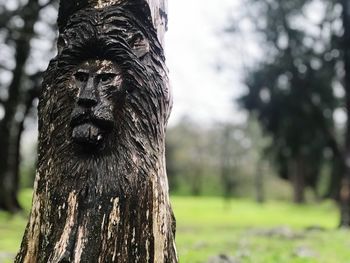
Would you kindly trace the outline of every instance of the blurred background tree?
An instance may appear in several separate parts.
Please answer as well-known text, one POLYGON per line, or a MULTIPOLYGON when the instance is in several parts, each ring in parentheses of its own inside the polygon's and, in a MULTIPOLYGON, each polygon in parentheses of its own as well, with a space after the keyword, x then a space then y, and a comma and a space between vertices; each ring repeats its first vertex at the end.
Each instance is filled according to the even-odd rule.
POLYGON ((31 123, 25 122, 32 117, 33 106, 36 102, 41 80, 41 75, 53 53, 53 46, 55 35, 54 26, 56 18, 56 8, 50 5, 55 1, 41 1, 37 0, 19 1, 10 1, 2 0, 0 6, 0 114, 0 208, 8 211, 15 212, 21 208, 17 199, 17 193, 19 185, 20 153, 20 147, 23 130, 31 123))
MULTIPOLYGON (((340 102, 333 91, 334 83, 339 84, 340 74, 337 70, 340 62, 340 54, 337 41, 341 32, 339 28, 333 28, 329 26, 338 18, 334 15, 334 6, 329 4, 325 7, 326 13, 317 21, 313 21, 308 17, 312 11, 310 6, 313 1, 258 1, 252 0, 250 6, 254 6, 251 11, 251 18, 255 20, 256 29, 260 36, 260 42, 263 46, 265 59, 247 72, 246 81, 249 92, 241 98, 241 104, 243 108, 257 113, 260 122, 265 131, 273 137, 274 145, 270 149, 270 153, 274 155, 280 176, 291 181, 294 188, 294 201, 298 203, 304 202, 304 187, 308 186, 316 190, 319 175, 327 153, 331 150, 333 159, 339 158, 339 150, 335 135, 334 112, 338 109, 340 102)), ((335 188, 329 192, 338 192, 335 188)), ((339 178, 333 178, 339 182, 339 178)))
POLYGON ((273 188, 273 184, 282 185, 279 191, 270 191, 268 198, 274 198, 289 199, 286 195, 285 187, 284 183, 274 178, 270 165, 270 161, 268 157, 264 157, 265 147, 270 144, 270 139, 262 134, 261 130, 256 120, 252 117, 245 123, 218 123, 211 126, 207 126, 196 122, 189 117, 185 117, 175 125, 169 127, 167 134, 167 162, 168 176, 172 193, 178 195, 205 195, 223 196, 227 200, 233 197, 254 197, 261 202, 265 200, 264 189, 273 188))
MULTIPOLYGON (((264 1, 246 0, 248 8, 245 15, 252 23, 264 56, 256 65, 247 67, 245 81, 248 92, 239 99, 241 107, 256 115, 264 131, 272 137, 272 143, 267 151, 272 156, 280 177, 290 181, 294 190, 294 202, 301 203, 305 201, 304 190, 309 186, 319 197, 318 184, 326 164, 331 166, 327 191, 321 195, 340 201, 341 207, 341 225, 348 227, 350 223, 350 198, 349 191, 350 165, 348 159, 350 148, 350 134, 349 123, 340 127, 337 123, 339 115, 348 117, 350 110, 350 56, 349 51, 350 47, 348 1, 322 1, 268 0, 264 1)), ((228 33, 237 32, 237 24, 232 22, 233 26, 228 28, 228 33)))

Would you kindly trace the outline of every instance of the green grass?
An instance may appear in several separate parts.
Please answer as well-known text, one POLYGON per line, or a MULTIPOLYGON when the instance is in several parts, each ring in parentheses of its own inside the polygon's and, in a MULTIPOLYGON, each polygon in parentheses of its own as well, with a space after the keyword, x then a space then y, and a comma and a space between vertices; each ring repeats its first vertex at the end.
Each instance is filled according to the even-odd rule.
POLYGON ((20 214, 12 215, 2 212, 0 212, 0 263, 13 262, 8 258, 12 258, 16 253, 18 251, 27 221, 28 217, 27 215, 31 205, 32 191, 29 189, 21 192, 19 198, 22 205, 26 212, 20 214))
MULTIPOLYGON (((243 263, 282 263, 286 262, 305 263, 343 263, 350 262, 350 232, 343 230, 336 230, 338 219, 338 211, 334 204, 327 202, 317 204, 298 206, 282 202, 271 202, 261 205, 248 200, 235 199, 228 203, 219 198, 204 197, 200 198, 184 197, 172 197, 172 202, 177 221, 177 247, 181 263, 207 262, 210 257, 223 254, 233 257, 243 263), (311 227, 309 231, 305 229, 311 227)), ((17 252, 27 220, 27 216, 23 215, 10 216, 5 213, 0 213, 0 263, 9 262, 11 257, 17 252)), ((31 196, 31 191, 22 191, 20 198, 22 203, 28 212, 30 206, 31 196)))
POLYGON ((309 262, 340 263, 350 262, 350 232, 336 230, 338 219, 338 211, 332 203, 326 202, 319 205, 315 204, 299 206, 286 203, 272 202, 260 205, 247 200, 232 200, 229 204, 218 198, 188 198, 172 197, 175 214, 177 218, 177 246, 181 263, 207 262, 208 258, 220 254, 229 255, 243 262, 260 263, 309 262), (310 227, 309 231, 305 230, 310 227))

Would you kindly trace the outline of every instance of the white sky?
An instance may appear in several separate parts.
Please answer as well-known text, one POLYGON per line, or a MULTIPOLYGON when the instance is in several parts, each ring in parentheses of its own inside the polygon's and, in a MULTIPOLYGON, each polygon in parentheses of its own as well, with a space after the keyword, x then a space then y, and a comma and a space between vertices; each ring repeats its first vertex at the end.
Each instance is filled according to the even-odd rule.
MULTIPOLYGON (((243 88, 239 81, 240 73, 235 71, 230 72, 230 78, 216 71, 216 66, 219 62, 220 57, 225 56, 223 48, 224 44, 222 40, 224 36, 222 32, 227 24, 230 12, 237 10, 240 1, 226 0, 169 0, 169 26, 166 36, 165 49, 168 67, 170 71, 170 78, 173 91, 174 101, 174 105, 170 121, 170 125, 176 123, 183 115, 187 115, 196 121, 201 122, 209 123, 232 120, 237 121, 242 118, 242 114, 238 113, 234 108, 233 99, 242 93, 243 88)), ((227 59, 235 59, 235 54, 229 53, 227 59)))

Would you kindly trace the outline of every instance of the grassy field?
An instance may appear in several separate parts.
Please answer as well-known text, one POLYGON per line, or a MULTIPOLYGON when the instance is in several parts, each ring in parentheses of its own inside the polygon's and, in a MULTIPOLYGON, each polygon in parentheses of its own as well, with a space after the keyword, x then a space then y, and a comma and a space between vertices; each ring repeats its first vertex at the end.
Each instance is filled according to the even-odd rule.
POLYGON ((240 262, 264 263, 303 262, 345 263, 350 261, 350 232, 342 230, 335 230, 338 220, 336 207, 331 203, 324 203, 320 205, 308 205, 298 206, 290 204, 274 202, 261 205, 245 200, 232 200, 230 204, 224 203, 221 199, 209 198, 181 198, 177 197, 172 199, 177 220, 177 244, 180 258, 180 262, 188 263, 207 262, 209 258, 221 254, 230 256, 240 262))
MULTIPOLYGON (((285 203, 273 202, 259 205, 247 200, 233 200, 228 203, 219 198, 210 198, 172 197, 173 208, 177 219, 177 247, 181 263, 209 262, 213 257, 231 257, 235 262, 270 263, 298 262, 303 263, 343 263, 350 262, 350 232, 343 230, 335 230, 338 219, 337 209, 331 202, 326 203, 300 206, 285 203)), ((18 249, 26 222, 26 215, 10 216, 4 213, 0 213, 0 263, 9 262, 18 249)), ((28 211, 30 204, 30 191, 24 191, 21 195, 21 200, 28 211)))

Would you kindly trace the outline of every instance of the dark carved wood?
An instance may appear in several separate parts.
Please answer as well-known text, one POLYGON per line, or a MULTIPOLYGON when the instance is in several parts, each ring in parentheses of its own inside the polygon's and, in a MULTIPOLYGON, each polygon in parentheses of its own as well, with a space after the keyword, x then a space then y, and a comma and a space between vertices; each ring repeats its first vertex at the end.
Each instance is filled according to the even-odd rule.
POLYGON ((166 123, 170 112, 171 102, 163 51, 145 4, 135 3, 143 1, 110 1, 110 5, 98 5, 92 1, 83 6, 77 6, 65 1, 61 3, 60 18, 60 32, 57 57, 52 60, 46 73, 39 105, 39 157, 31 215, 16 262, 177 262, 174 240, 175 222, 169 202, 164 153, 166 123))

